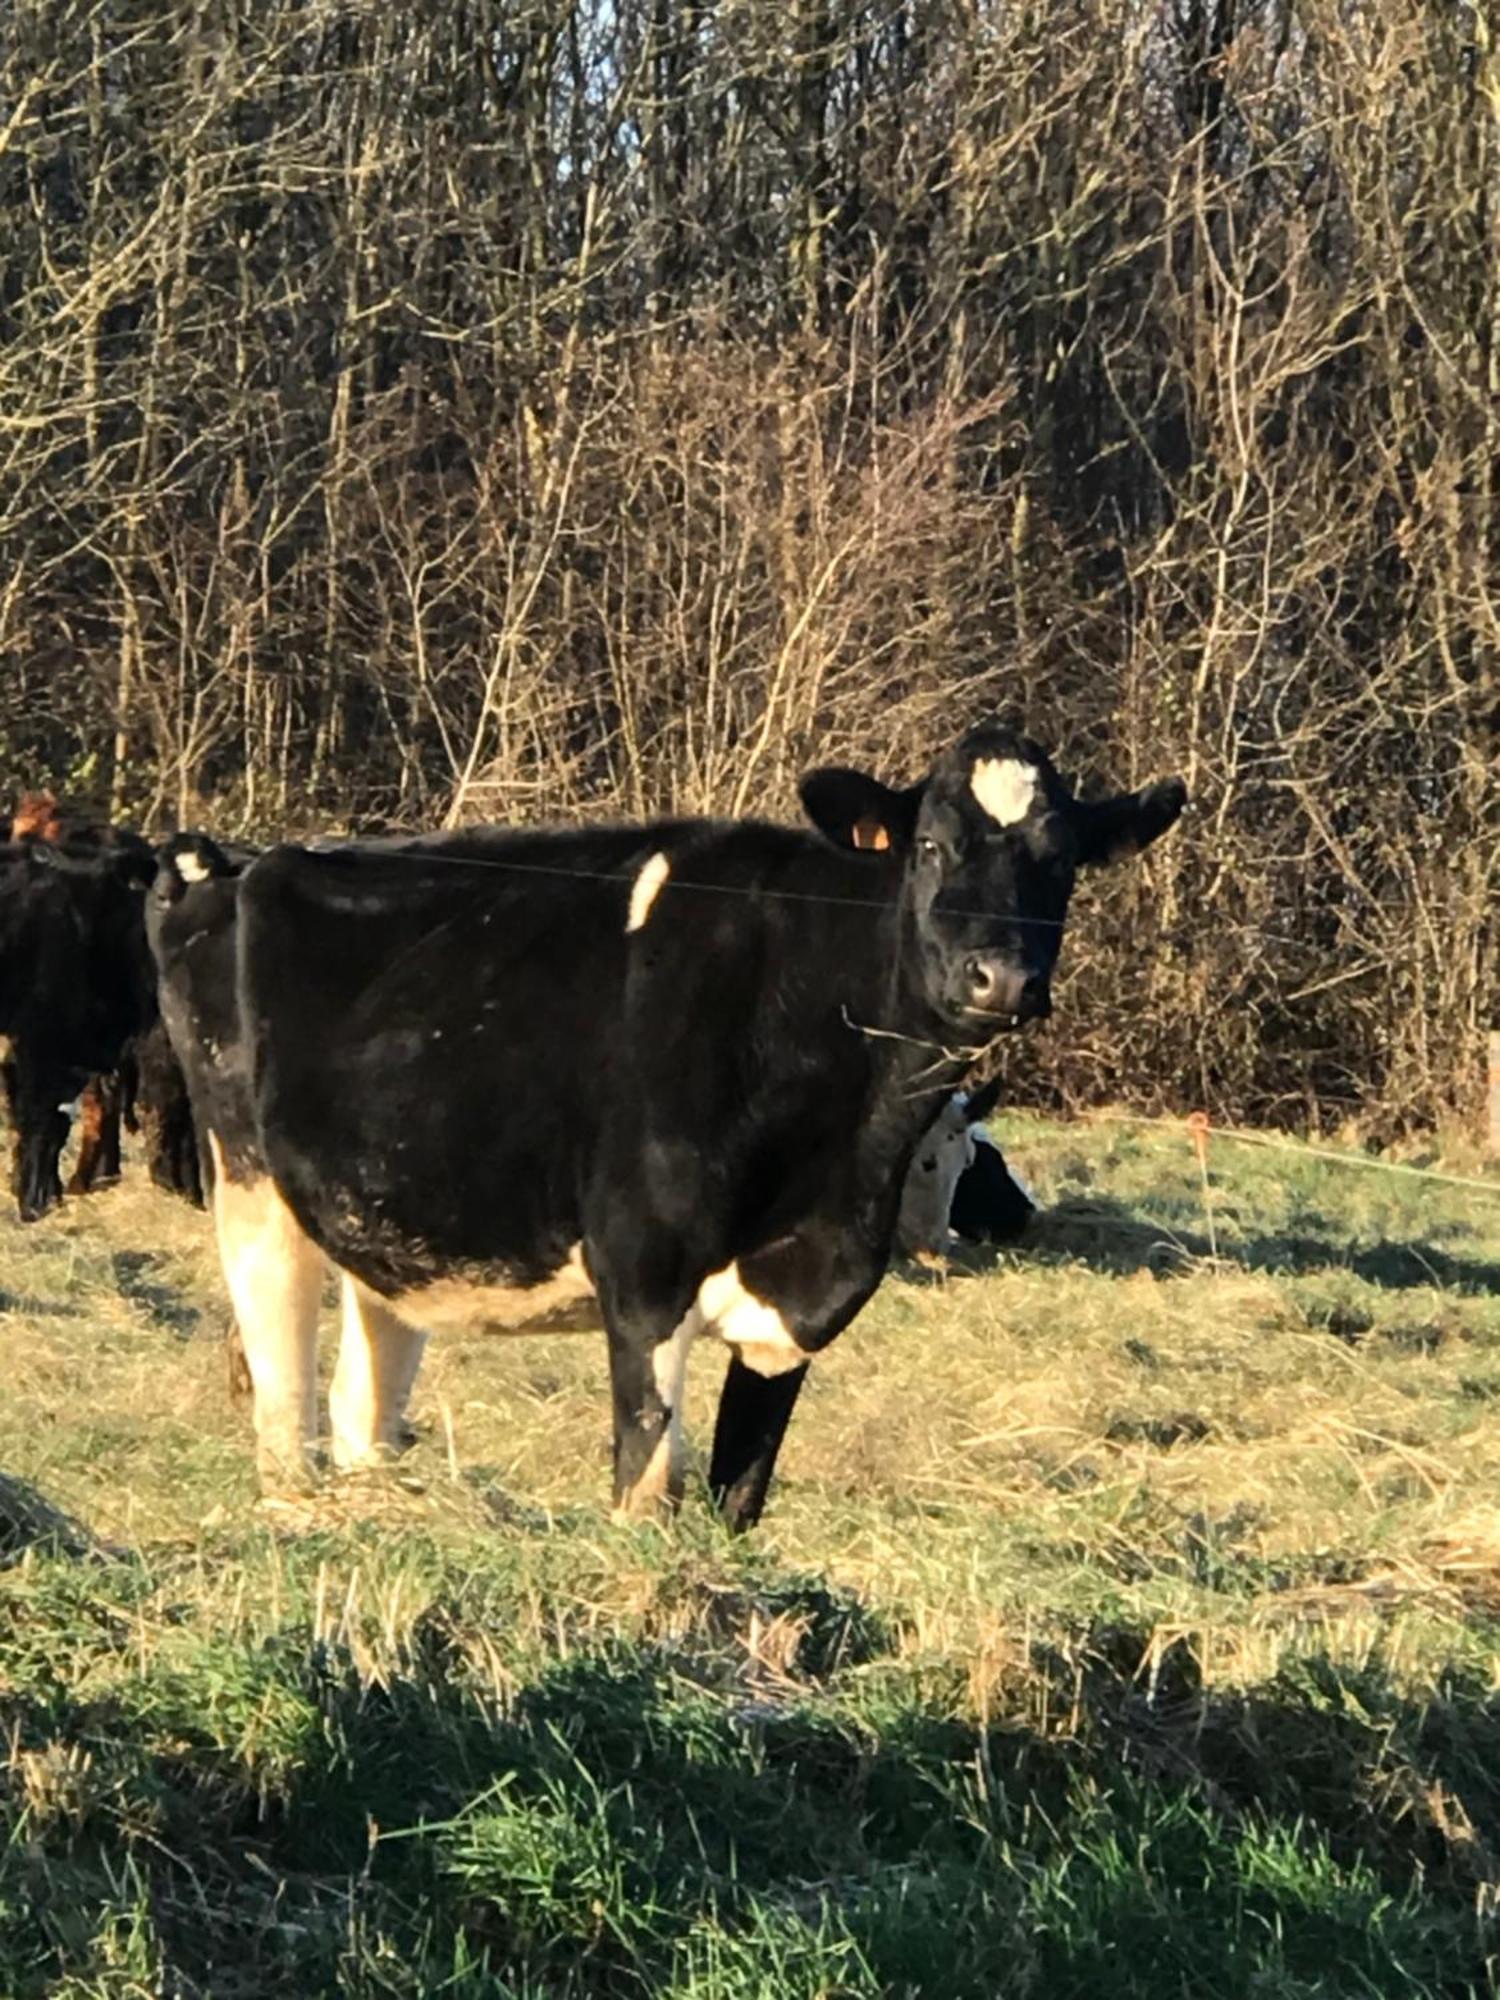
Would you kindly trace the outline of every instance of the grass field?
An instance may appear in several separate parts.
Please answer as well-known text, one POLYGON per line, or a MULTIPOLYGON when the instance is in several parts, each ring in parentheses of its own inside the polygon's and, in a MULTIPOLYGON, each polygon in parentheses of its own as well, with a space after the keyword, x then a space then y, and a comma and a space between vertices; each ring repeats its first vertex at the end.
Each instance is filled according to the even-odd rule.
MULTIPOLYGON (((226 1320, 205 1220, 128 1181, 28 1231, 0 1219, 0 1834, 0 1996, 728 1996, 1445 1995, 1495 1992, 1500 1924, 1500 1195, 1216 1141, 1209 1206, 1187 1141, 1118 1124, 1060 1127, 1013 1119, 996 1129, 1050 1210, 1025 1253, 892 1278, 858 1326, 812 1371, 762 1531, 731 1543, 695 1494, 673 1528, 616 1525, 607 1514, 608 1415, 602 1340, 586 1336, 435 1346, 415 1397, 421 1442, 400 1466, 291 1507, 256 1503, 245 1409, 229 1403, 220 1337, 226 1320)), ((692 1428, 705 1438, 722 1362, 697 1356, 692 1428)))

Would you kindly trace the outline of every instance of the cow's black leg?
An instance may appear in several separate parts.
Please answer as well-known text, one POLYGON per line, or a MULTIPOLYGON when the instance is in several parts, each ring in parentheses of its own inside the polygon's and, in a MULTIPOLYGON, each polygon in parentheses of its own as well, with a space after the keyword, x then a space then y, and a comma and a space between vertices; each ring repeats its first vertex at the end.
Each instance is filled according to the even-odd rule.
POLYGON ((599 1300, 608 1341, 613 1410, 613 1499, 618 1513, 649 1516, 674 1509, 681 1497, 683 1478, 682 1406, 688 1351, 701 1323, 688 1286, 685 1298, 680 1239, 675 1229, 659 1222, 639 1199, 638 1186, 622 1175, 608 1181, 587 1239, 587 1263, 599 1300))
POLYGON ((102 1135, 100 1173, 105 1181, 119 1180, 122 1170, 122 1126, 124 1109, 125 1089, 120 1076, 100 1078, 100 1087, 105 1109, 104 1127, 102 1135))
POLYGON ((722 1393, 710 1471, 710 1485, 727 1519, 737 1530, 753 1525, 760 1516, 783 1437, 810 1360, 848 1325, 875 1289, 884 1268, 866 1230, 827 1222, 778 1239, 704 1279, 697 1296, 705 1331, 715 1332, 734 1352, 722 1393))
POLYGON ((143 1105, 142 1120, 147 1142, 149 1173, 154 1184, 181 1196, 199 1208, 205 1205, 198 1141, 188 1092, 179 1072, 174 1071, 158 1099, 143 1105))
POLYGON ((11 1154, 9 1183, 12 1195, 19 1200, 21 1185, 21 1129, 19 1107, 18 1065, 13 1057, 9 1057, 0 1064, 0 1087, 3 1091, 7 1120, 11 1136, 11 1154))
POLYGON ((746 1367, 732 1355, 720 1399, 709 1476, 713 1499, 732 1528, 740 1532, 759 1521, 783 1437, 807 1372, 806 1365, 768 1378, 746 1367))
POLYGON ((17 1126, 15 1188, 21 1221, 35 1221, 62 1197, 59 1160, 69 1132, 69 1117, 60 1104, 70 1086, 67 1078, 45 1065, 33 1065, 22 1050, 16 1068, 14 1113, 17 1126))

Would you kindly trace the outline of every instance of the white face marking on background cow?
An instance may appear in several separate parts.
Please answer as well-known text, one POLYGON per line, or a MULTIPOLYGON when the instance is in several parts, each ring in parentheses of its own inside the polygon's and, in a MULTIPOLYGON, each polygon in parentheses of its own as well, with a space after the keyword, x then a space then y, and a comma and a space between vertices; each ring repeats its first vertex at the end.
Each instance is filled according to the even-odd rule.
POLYGON ((745 1288, 737 1262, 704 1278, 698 1293, 698 1305, 705 1329, 714 1333, 735 1350, 744 1367, 770 1378, 805 1364, 812 1357, 798 1345, 777 1309, 745 1288))
POLYGON ((903 1254, 946 1249, 949 1237, 949 1217, 957 1180, 974 1159, 975 1143, 962 1095, 950 1096, 933 1125, 921 1141, 904 1184, 897 1228, 897 1249, 903 1254))
POLYGON ((210 871, 196 853, 189 850, 178 853, 174 858, 173 864, 180 879, 186 884, 194 885, 210 879, 210 871))
POLYGON ((650 856, 637 875, 631 891, 626 929, 627 933, 639 930, 645 925, 658 894, 670 875, 670 859, 663 851, 650 856))
POLYGON ((974 764, 971 776, 971 791, 982 808, 999 826, 1013 826, 1025 820, 1036 797, 1039 773, 1035 765, 1016 759, 980 759, 974 764))

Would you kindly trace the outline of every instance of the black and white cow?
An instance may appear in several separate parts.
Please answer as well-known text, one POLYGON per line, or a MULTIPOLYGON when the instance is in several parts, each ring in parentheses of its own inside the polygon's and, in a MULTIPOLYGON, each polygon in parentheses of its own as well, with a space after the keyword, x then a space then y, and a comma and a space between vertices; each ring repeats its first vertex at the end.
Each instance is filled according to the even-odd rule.
POLYGON ((1076 869, 1136 852, 1174 824, 1186 796, 1176 780, 1095 803, 1079 801, 1033 741, 993 726, 973 731, 905 791, 850 770, 814 771, 801 790, 815 832, 757 822, 676 821, 578 830, 476 831, 315 851, 283 846, 221 882, 198 862, 163 872, 151 928, 173 1040, 224 1052, 214 1076, 190 1076, 212 1160, 219 1249, 251 1366, 262 1472, 302 1478, 314 1438, 316 1306, 324 1257, 343 1274, 347 1317, 332 1419, 335 1457, 347 1463, 391 1445, 427 1331, 459 1324, 505 1330, 565 1320, 596 1289, 607 1332, 614 1410, 614 1496, 627 1512, 675 1500, 681 1487, 681 1399, 688 1349, 699 1335, 730 1348, 708 1475, 715 1497, 735 1526, 756 1520, 807 1365, 857 1314, 887 1269, 904 1174, 923 1131, 994 1034, 1050 1012, 1050 985, 1076 869))
POLYGON ((919 1142, 907 1173, 898 1214, 896 1247, 903 1255, 919 1257, 944 1253, 954 1239, 1002 1245, 1018 1241, 1037 1206, 985 1130, 983 1122, 998 1102, 999 1085, 997 1080, 971 1091, 959 1090, 947 1100, 919 1142))

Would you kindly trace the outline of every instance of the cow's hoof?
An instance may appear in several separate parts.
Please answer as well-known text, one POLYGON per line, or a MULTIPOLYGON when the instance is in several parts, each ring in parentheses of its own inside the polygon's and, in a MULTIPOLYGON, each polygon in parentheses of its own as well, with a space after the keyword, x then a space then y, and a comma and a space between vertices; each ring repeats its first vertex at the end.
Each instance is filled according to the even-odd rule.
POLYGON ((401 1447, 385 1443, 358 1448, 342 1448, 335 1442, 330 1453, 330 1470, 335 1477, 351 1478, 381 1471, 393 1465, 401 1454, 401 1447))
POLYGON ((321 1484, 319 1467, 309 1454, 291 1457, 262 1449, 257 1455, 257 1473, 263 1502, 307 1499, 316 1494, 321 1484))

